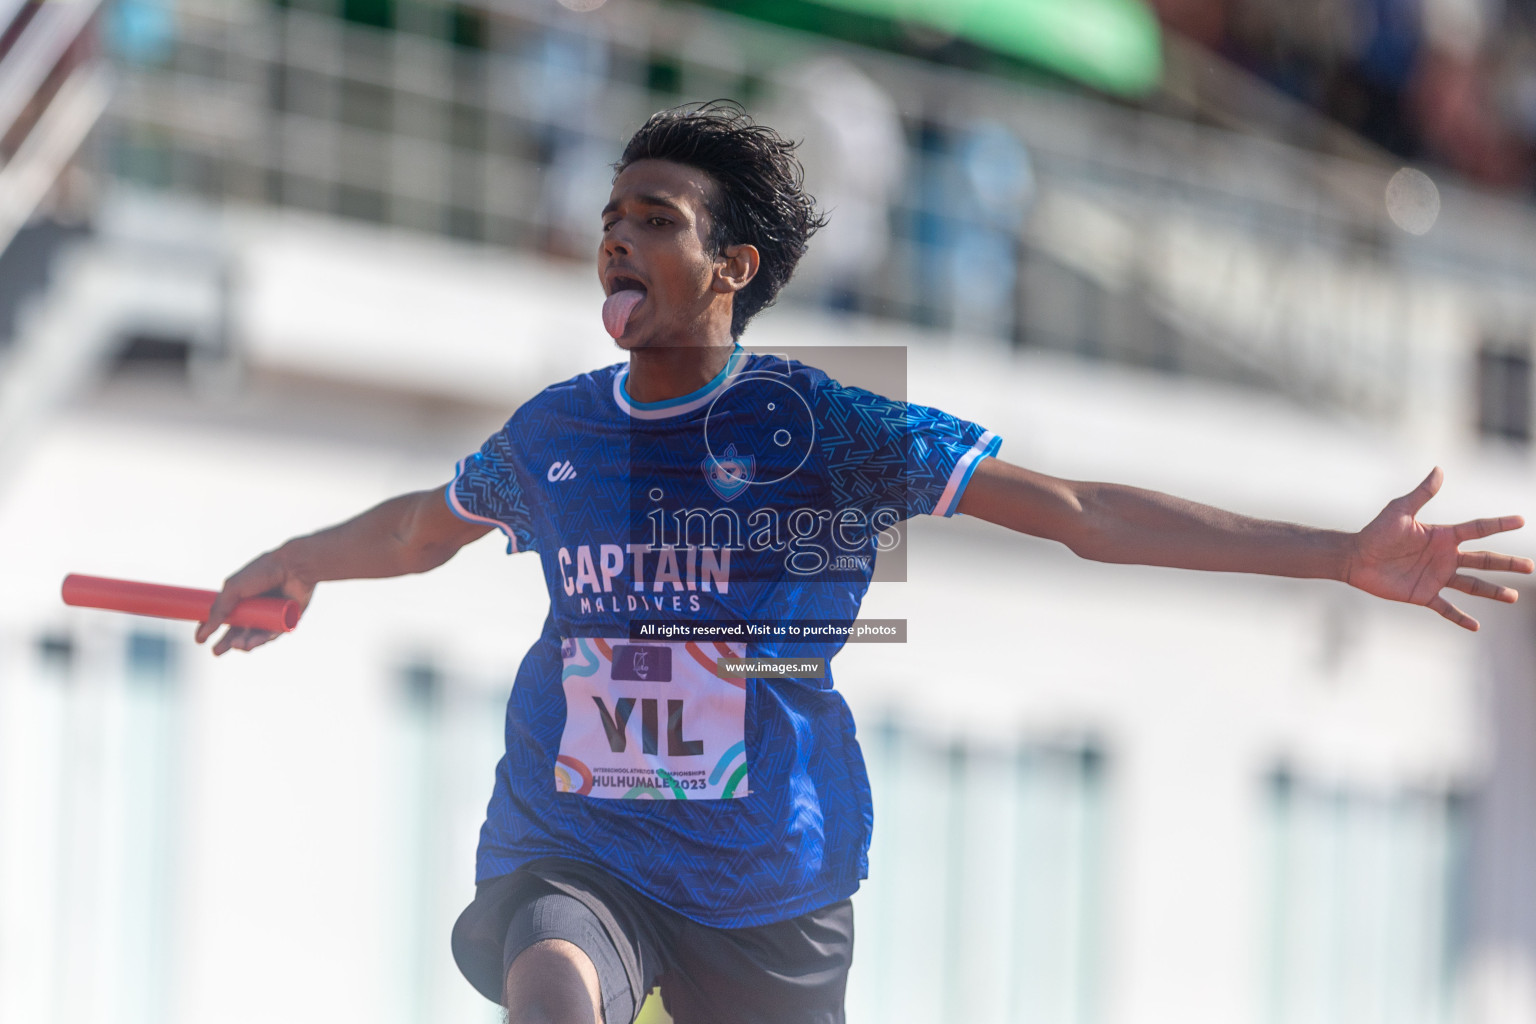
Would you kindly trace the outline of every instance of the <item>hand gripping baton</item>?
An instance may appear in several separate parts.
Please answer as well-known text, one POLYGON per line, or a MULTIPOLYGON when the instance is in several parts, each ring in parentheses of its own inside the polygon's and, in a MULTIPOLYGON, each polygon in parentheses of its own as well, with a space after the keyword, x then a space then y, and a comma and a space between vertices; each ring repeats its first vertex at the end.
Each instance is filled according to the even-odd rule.
MULTIPOLYGON (((95 608, 162 618, 201 622, 206 621, 217 596, 215 591, 170 586, 74 574, 70 574, 63 580, 62 595, 65 605, 95 608)), ((256 597, 238 603, 226 621, 231 626, 251 628, 277 633, 288 633, 297 625, 301 609, 296 601, 272 597, 256 597)))

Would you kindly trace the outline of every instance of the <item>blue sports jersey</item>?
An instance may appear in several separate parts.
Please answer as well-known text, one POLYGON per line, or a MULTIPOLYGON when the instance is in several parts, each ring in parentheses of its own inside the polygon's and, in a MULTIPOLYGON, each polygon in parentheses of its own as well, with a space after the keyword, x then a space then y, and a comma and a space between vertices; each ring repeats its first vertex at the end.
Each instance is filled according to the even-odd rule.
POLYGON ((635 621, 811 622, 855 619, 886 527, 915 514, 953 515, 975 466, 997 451, 1001 439, 972 422, 840 384, 813 367, 737 349, 716 379, 694 393, 666 402, 636 403, 626 392, 627 365, 610 366, 550 387, 520 407, 503 428, 460 464, 445 496, 457 516, 500 528, 511 552, 539 551, 552 604, 540 637, 523 659, 507 706, 506 745, 478 845, 477 880, 501 875, 539 857, 562 856, 597 865, 646 895, 705 926, 745 927, 786 919, 849 896, 865 876, 872 815, 868 782, 848 707, 826 679, 721 679, 717 662, 724 656, 833 657, 843 638, 762 637, 734 643, 655 643, 631 639, 635 621))

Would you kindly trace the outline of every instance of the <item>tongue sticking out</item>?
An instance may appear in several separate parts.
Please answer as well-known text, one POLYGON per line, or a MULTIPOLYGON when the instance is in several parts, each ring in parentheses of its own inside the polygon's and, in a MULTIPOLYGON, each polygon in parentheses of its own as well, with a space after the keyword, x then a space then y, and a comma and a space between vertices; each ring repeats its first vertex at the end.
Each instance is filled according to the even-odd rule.
POLYGON ((629 318, 635 308, 645 298, 645 293, 634 288, 613 293, 605 301, 602 312, 604 325, 609 334, 616 340, 623 335, 629 318))

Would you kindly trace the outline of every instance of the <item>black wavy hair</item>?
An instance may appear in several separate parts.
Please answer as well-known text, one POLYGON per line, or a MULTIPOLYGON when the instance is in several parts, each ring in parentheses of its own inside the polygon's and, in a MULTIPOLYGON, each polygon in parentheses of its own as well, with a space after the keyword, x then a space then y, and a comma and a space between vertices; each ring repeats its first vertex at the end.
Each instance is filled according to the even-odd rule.
POLYGON ((799 146, 768 126, 756 123, 739 104, 724 99, 670 108, 652 115, 630 139, 614 168, 615 177, 634 162, 647 159, 667 160, 704 171, 717 186, 706 203, 712 222, 710 242, 716 255, 732 244, 751 244, 760 252, 760 269, 750 283, 735 295, 731 328, 732 338, 739 338, 750 319, 773 302, 806 251, 808 238, 827 222, 803 187, 803 168, 793 152, 799 146))

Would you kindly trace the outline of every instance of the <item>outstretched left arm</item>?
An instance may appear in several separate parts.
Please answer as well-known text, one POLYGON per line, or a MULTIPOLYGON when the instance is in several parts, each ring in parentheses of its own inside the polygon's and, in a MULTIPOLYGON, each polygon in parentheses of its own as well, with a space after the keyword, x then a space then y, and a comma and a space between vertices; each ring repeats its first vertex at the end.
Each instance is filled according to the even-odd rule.
POLYGON ((1426 606, 1463 628, 1476 631, 1479 623, 1439 594, 1447 587, 1475 596, 1513 604, 1518 592, 1460 572, 1463 568, 1531 574, 1532 560, 1488 551, 1461 552, 1460 544, 1524 526, 1521 516, 1480 519, 1452 526, 1420 523, 1416 514, 1438 490, 1443 476, 1438 467, 1411 493, 1392 501, 1360 532, 1348 533, 1251 518, 1156 492, 1121 485, 1063 480, 990 458, 978 465, 959 503, 958 511, 1017 531, 1061 542, 1080 556, 1095 561, 1339 580, 1377 596, 1426 606))

